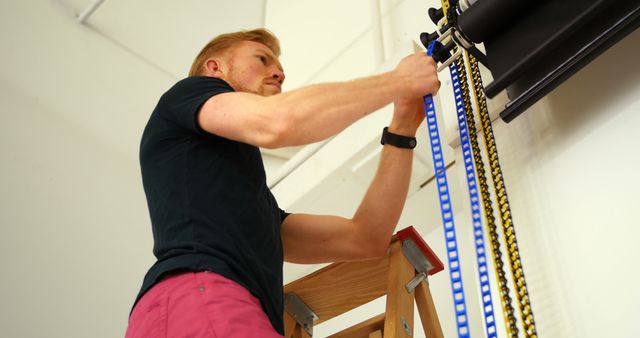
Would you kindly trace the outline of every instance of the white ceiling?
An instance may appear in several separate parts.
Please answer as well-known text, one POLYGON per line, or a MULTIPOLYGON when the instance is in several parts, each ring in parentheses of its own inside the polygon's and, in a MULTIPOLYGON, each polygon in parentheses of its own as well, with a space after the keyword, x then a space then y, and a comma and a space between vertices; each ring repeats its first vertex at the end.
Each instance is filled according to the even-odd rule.
MULTIPOLYGON (((231 31, 260 27, 264 25, 264 12, 265 0, 177 0, 105 0, 87 21, 87 25, 100 34, 108 38, 123 48, 127 49, 160 70, 177 78, 186 76, 192 61, 201 48, 214 36, 231 31)), ((90 7, 96 0, 57 0, 65 3, 79 13, 90 7)))

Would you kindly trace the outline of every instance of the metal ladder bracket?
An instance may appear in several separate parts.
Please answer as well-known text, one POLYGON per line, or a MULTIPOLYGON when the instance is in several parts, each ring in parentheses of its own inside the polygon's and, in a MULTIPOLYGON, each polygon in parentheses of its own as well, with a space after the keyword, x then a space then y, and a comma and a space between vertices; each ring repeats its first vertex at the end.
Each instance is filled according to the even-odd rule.
POLYGON ((285 294, 285 309, 294 319, 309 335, 309 336, 313 336, 313 322, 319 318, 313 311, 310 307, 306 305, 302 299, 293 292, 285 294))

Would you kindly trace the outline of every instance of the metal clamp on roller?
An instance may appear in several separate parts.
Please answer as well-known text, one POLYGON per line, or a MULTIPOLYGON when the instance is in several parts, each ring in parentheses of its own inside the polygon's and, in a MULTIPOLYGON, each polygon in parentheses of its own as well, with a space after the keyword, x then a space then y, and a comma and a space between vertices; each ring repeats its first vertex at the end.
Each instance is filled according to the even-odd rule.
POLYGON ((532 1, 492 0, 462 0, 451 2, 451 6, 445 14, 442 8, 430 8, 428 14, 433 23, 438 26, 438 30, 433 33, 422 33, 421 40, 426 49, 430 42, 436 40, 442 43, 446 53, 453 51, 453 55, 446 58, 434 58, 443 64, 438 68, 439 72, 454 61, 461 53, 458 49, 465 49, 481 63, 490 69, 487 56, 477 48, 476 44, 481 43, 514 22, 530 8, 532 1))
POLYGON ((430 54, 436 62, 440 63, 437 70, 439 72, 446 68, 448 66, 462 53, 462 49, 457 49, 455 53, 451 56, 451 52, 456 46, 455 42, 448 38, 451 30, 447 30, 444 35, 439 35, 435 32, 430 34, 426 33, 422 33, 420 36, 421 41, 430 54), (443 44, 443 41, 448 41, 446 44, 443 44))

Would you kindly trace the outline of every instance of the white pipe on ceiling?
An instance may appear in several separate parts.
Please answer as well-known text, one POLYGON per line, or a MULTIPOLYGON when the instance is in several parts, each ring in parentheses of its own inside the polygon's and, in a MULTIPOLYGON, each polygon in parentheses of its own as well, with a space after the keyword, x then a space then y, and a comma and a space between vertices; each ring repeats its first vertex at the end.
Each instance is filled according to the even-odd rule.
POLYGON ((78 15, 77 19, 80 24, 85 24, 88 19, 97 9, 105 0, 97 0, 92 4, 80 14, 78 15))
POLYGON ((285 178, 299 167, 306 161, 318 152, 325 144, 329 142, 333 138, 330 138, 325 140, 312 144, 306 146, 297 152, 293 157, 283 164, 281 168, 276 173, 272 179, 267 182, 268 187, 272 189, 285 178))

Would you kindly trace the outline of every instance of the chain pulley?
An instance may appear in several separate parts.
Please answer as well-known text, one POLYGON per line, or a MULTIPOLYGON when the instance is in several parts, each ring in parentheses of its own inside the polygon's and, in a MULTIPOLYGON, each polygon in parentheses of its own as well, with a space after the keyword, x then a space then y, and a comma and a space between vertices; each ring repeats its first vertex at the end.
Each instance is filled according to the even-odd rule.
MULTIPOLYGON (((438 26, 438 30, 432 34, 423 33, 420 37, 423 44, 431 47, 430 52, 434 51, 433 45, 438 46, 433 54, 435 60, 442 63, 439 70, 449 65, 456 98, 456 106, 462 146, 472 207, 472 216, 475 226, 477 217, 472 189, 476 188, 475 178, 477 178, 484 209, 486 227, 491 245, 491 250, 508 337, 518 337, 519 332, 502 254, 498 228, 495 219, 493 205, 485 171, 485 166, 478 141, 470 92, 467 80, 467 68, 469 70, 476 106, 480 119, 501 222, 512 281, 515 289, 524 329, 523 333, 527 337, 537 337, 537 333, 521 260, 507 194, 497 152, 497 148, 483 90, 483 84, 478 65, 478 57, 483 61, 484 56, 457 28, 457 20, 460 9, 457 1, 442 0, 442 9, 429 9, 429 16, 438 26), (477 176, 469 172, 471 157, 475 166, 477 176), (467 154, 470 146, 472 154, 467 154), (433 41, 442 42, 435 45, 433 41)), ((484 284, 489 280, 481 274, 486 268, 486 264, 481 264, 485 245, 474 229, 480 277, 481 290, 485 291, 484 284)), ((483 303, 486 328, 488 337, 495 337, 495 327, 493 323, 493 313, 486 311, 487 307, 486 301, 488 295, 483 292, 483 303)))

